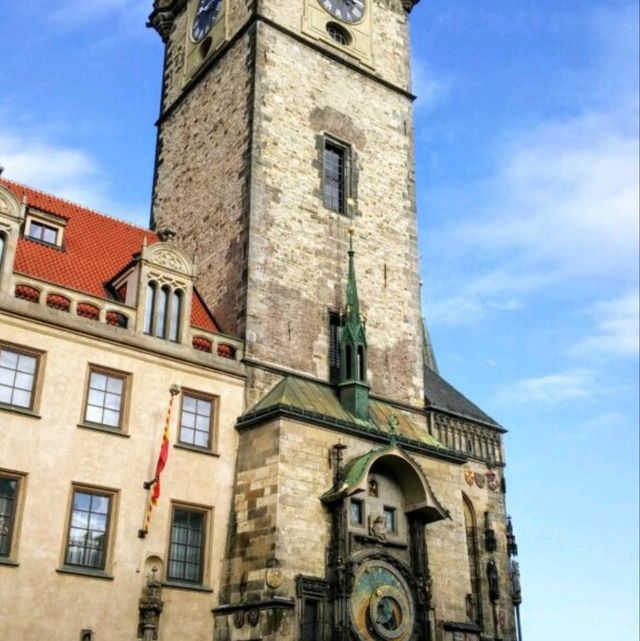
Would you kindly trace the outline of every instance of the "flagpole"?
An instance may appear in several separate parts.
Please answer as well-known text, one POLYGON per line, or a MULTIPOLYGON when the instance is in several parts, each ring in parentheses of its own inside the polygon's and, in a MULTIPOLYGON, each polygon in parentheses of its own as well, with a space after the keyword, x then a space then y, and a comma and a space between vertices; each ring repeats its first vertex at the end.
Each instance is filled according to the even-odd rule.
POLYGON ((168 459, 170 440, 170 432, 172 411, 175 397, 180 393, 180 388, 177 384, 170 387, 170 399, 164 426, 162 442, 156 466, 155 477, 150 481, 148 481, 143 484, 144 489, 148 491, 153 490, 147 501, 147 506, 145 512, 143 527, 138 532, 138 538, 145 539, 148 533, 152 514, 154 508, 157 504, 160 494, 160 476, 166 465, 168 459))

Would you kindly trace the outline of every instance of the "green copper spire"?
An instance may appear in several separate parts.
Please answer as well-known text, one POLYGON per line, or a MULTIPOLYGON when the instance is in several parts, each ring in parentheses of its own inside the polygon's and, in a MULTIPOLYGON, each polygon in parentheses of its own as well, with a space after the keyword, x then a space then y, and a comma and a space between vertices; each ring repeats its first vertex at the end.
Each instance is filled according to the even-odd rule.
POLYGON ((353 227, 348 230, 350 234, 349 263, 346 302, 346 308, 344 318, 344 326, 348 329, 355 340, 361 334, 366 344, 366 335, 364 323, 360 313, 360 310, 356 279, 354 258, 355 254, 353 247, 353 227))
POLYGON ((346 299, 346 307, 343 318, 343 323, 339 331, 341 359, 339 387, 341 404, 350 412, 358 418, 363 419, 368 419, 369 386, 367 382, 367 343, 365 322, 360 310, 356 279, 353 243, 353 228, 350 228, 349 266, 346 299))

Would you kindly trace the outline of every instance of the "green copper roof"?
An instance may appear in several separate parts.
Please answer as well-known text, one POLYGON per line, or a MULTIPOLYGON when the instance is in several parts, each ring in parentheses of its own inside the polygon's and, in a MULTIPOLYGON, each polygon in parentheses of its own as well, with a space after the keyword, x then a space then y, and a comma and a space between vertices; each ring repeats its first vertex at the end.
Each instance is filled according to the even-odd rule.
POLYGON ((359 419, 343 408, 336 392, 332 386, 292 376, 284 378, 255 406, 239 420, 240 425, 252 419, 277 409, 288 409, 310 418, 333 424, 341 424, 354 427, 368 433, 374 433, 380 436, 388 436, 392 440, 397 439, 400 443, 409 442, 446 453, 448 449, 421 427, 412 421, 407 414, 382 401, 371 399, 369 403, 369 420, 359 419), (392 417, 397 418, 397 427, 391 427, 395 422, 392 417))
POLYGON ((365 473, 368 468, 370 463, 375 457, 384 452, 393 450, 395 446, 388 446, 390 447, 374 449, 365 455, 350 461, 345 468, 345 476, 344 483, 348 488, 357 484, 363 479, 365 473))

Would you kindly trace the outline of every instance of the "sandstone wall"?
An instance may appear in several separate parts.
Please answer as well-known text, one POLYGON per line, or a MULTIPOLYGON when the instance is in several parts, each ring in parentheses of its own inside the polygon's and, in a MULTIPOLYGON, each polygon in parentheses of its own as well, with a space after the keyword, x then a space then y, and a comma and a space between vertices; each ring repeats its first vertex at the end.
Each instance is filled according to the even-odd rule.
POLYGON ((423 403, 419 292, 412 142, 412 105, 409 99, 340 64, 330 64, 313 50, 266 25, 259 25, 258 32, 254 164, 252 174, 247 315, 247 351, 254 357, 324 378, 328 376, 328 309, 341 309, 346 284, 348 227, 355 225, 356 266, 362 307, 368 318, 369 371, 373 392, 415 404, 423 403), (356 180, 354 218, 332 212, 322 207, 321 184, 322 139, 327 132, 351 145, 356 180))
POLYGON ((212 508, 211 534, 206 547, 207 564, 204 584, 210 591, 163 588, 165 606, 161 622, 161 638, 211 641, 213 630, 212 608, 217 604, 234 476, 237 439, 234 423, 243 406, 243 380, 208 369, 4 314, 0 318, 0 340, 44 351, 40 376, 41 398, 36 417, 0 409, 0 469, 27 474, 23 488, 24 504, 17 541, 16 567, 0 563, 0 637, 26 641, 66 641, 79 638, 81 629, 92 629, 100 641, 135 640, 138 622, 138 599, 150 568, 148 557, 156 557, 162 581, 167 558, 172 500, 212 508), (66 541, 68 504, 73 483, 111 489, 117 492, 117 504, 113 512, 111 579, 60 573, 66 541), (169 460, 162 479, 162 494, 145 541, 137 537, 142 526, 148 494, 142 483, 154 476, 169 398, 169 385, 175 384, 220 397, 218 456, 175 448, 179 401, 173 419, 169 460), (130 374, 129 412, 124 436, 81 427, 89 363, 130 374))

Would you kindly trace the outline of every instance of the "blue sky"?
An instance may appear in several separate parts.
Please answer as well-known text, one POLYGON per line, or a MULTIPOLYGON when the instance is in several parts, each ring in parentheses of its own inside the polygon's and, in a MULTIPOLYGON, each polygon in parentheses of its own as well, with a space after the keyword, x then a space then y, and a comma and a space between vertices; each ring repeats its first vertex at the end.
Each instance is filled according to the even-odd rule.
MULTIPOLYGON (((416 105, 418 192, 425 311, 442 374, 510 430, 507 438, 509 505, 519 536, 525 602, 523 612, 526 640, 635 641, 638 632, 638 7, 626 1, 560 0, 424 0, 413 13, 415 91, 421 96, 416 105)), ((0 25, 0 160, 7 176, 145 225, 148 216, 162 52, 159 37, 144 28, 147 3, 130 0, 25 0, 4 8, 0 25)))

